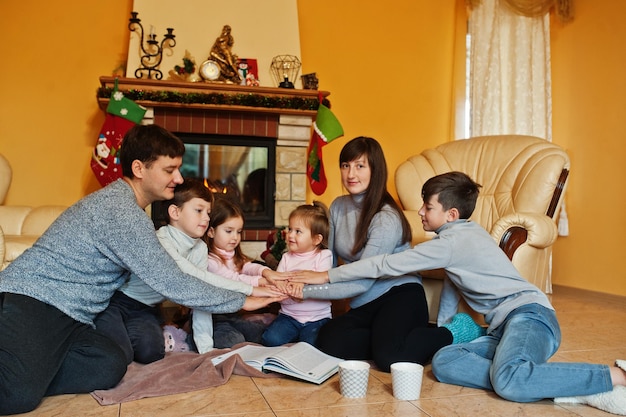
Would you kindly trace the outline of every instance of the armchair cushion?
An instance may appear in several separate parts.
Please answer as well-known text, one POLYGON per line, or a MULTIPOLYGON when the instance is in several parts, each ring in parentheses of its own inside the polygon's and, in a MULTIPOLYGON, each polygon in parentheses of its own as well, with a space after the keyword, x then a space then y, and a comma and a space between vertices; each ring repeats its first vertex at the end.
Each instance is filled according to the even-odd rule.
POLYGON ((65 206, 49 205, 36 207, 24 206, 12 206, 0 206, 0 228, 4 237, 0 239, 0 269, 4 269, 11 262, 32 245, 50 225, 66 208, 65 206))

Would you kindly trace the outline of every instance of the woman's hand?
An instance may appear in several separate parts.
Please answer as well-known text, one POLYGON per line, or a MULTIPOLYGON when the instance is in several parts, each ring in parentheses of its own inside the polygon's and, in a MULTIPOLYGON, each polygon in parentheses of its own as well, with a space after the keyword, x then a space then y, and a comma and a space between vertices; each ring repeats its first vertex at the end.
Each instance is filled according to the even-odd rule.
POLYGON ((310 271, 302 270, 304 271, 290 272, 289 275, 289 282, 308 284, 323 284, 329 282, 329 277, 327 271, 320 272, 310 271))
POLYGON ((284 292, 280 290, 273 286, 266 286, 262 287, 253 287, 253 290, 251 296, 258 297, 280 297, 284 295, 284 292))
POLYGON ((287 286, 288 293, 290 297, 299 301, 302 301, 304 297, 303 296, 303 289, 305 284, 299 283, 294 283, 290 282, 287 286))

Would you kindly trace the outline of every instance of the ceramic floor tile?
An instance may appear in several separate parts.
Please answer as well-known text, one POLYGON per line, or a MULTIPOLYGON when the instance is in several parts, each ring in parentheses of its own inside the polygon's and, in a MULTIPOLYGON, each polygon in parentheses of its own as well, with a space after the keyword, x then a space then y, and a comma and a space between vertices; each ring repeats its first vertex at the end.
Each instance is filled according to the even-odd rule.
POLYGON ((120 417, 150 417, 157 416, 162 417, 199 416, 219 416, 228 414, 245 413, 249 415, 261 415, 272 411, 256 387, 252 378, 234 375, 227 384, 198 391, 181 394, 143 399, 122 404, 120 417))
POLYGON ((101 406, 91 395, 85 394, 70 394, 45 398, 37 409, 29 413, 18 414, 20 416, 55 417, 59 416, 70 417, 118 417, 120 406, 118 405, 101 406))
POLYGON ((418 417, 420 416, 427 417, 428 415, 412 404, 408 402, 388 402, 386 403, 364 404, 317 408, 294 410, 279 411, 275 412, 277 417, 361 417, 365 416, 372 417, 418 417))
POLYGON ((485 392, 480 395, 476 395, 459 397, 451 397, 432 399, 422 399, 412 402, 431 417, 500 417, 505 416, 528 417, 564 417, 568 416, 573 417, 577 414, 564 408, 554 404, 551 400, 545 400, 538 402, 527 404, 516 403, 504 400, 492 393, 485 392))
POLYGON ((609 349, 587 350, 560 351, 551 358, 551 361, 576 362, 598 363, 599 364, 613 365, 616 359, 626 359, 626 348, 611 348, 609 349))
POLYGON ((335 375, 320 386, 295 380, 283 378, 279 379, 271 379, 254 378, 260 391, 270 406, 274 411, 305 408, 318 408, 331 406, 391 402, 395 401, 390 388, 375 377, 370 376, 368 383, 367 397, 360 399, 349 399, 341 396, 339 386, 339 376, 335 375))

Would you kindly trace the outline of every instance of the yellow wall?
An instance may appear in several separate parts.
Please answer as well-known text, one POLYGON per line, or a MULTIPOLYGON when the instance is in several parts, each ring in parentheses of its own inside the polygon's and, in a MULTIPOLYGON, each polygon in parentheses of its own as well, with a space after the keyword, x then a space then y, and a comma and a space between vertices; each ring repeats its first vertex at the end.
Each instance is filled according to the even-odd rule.
MULTIPOLYGON (((69 204, 99 187, 89 167, 89 158, 104 117, 94 100, 99 76, 108 75, 126 58, 129 35, 127 26, 132 0, 111 0, 106 2, 69 0, 64 2, 4 2, 0 20, 7 42, 2 43, 0 77, 0 151, 13 163, 14 177, 6 204, 69 204)), ((451 139, 454 135, 453 70, 455 15, 456 0, 399 0, 385 4, 384 11, 379 1, 334 0, 298 1, 303 72, 317 72, 321 89, 331 91, 332 108, 344 126, 346 135, 323 148, 330 186, 320 199, 328 203, 342 192, 336 163, 340 149, 347 140, 359 135, 375 136, 384 146, 391 173, 409 154, 451 139)), ((576 0, 576 16, 573 23, 553 26, 552 40, 554 141, 569 150, 573 169, 566 198, 571 236, 558 240, 554 257, 554 283, 626 296, 626 282, 618 250, 625 246, 624 193, 626 177, 621 171, 626 150, 624 117, 626 89, 623 73, 626 61, 622 40, 626 38, 621 18, 626 10, 626 4, 609 0, 576 0)))
POLYGON ((623 17, 626 13, 626 3, 607 0, 575 0, 575 21, 566 25, 553 25, 552 36, 553 102, 553 139, 568 151, 573 166, 567 193, 567 209, 570 222, 570 236, 557 241, 554 256, 554 281, 559 284, 617 294, 626 295, 626 270, 622 264, 622 249, 626 248, 626 177, 625 173, 626 149, 626 50, 624 43, 626 32, 623 17))
POLYGON ((89 166, 90 154, 105 117, 96 104, 95 95, 100 75, 110 75, 115 68, 127 59, 128 31, 125 24, 131 11, 129 0, 93 1, 69 0, 61 2, 3 2, 0 20, 4 40, 1 47, 0 90, 0 150, 11 163, 13 170, 13 181, 5 202, 9 204, 70 204, 86 194, 100 188, 89 166))

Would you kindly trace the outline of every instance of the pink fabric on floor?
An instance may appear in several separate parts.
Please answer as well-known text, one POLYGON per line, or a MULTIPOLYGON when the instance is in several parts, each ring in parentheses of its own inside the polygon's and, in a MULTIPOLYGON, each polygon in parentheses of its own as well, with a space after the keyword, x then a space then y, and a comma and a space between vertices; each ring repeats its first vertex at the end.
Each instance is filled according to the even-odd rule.
MULTIPOLYGON (((116 404, 145 398, 184 393, 221 385, 227 382, 232 374, 245 376, 269 378, 281 377, 279 373, 265 374, 248 365, 237 355, 231 356, 215 367, 210 359, 214 357, 230 350, 231 349, 221 349, 202 354, 191 352, 173 352, 167 353, 164 359, 145 365, 133 362, 129 366, 126 374, 117 386, 111 389, 94 391, 90 394, 102 405, 116 404)), ((241 347, 245 343, 234 347, 241 347)))

